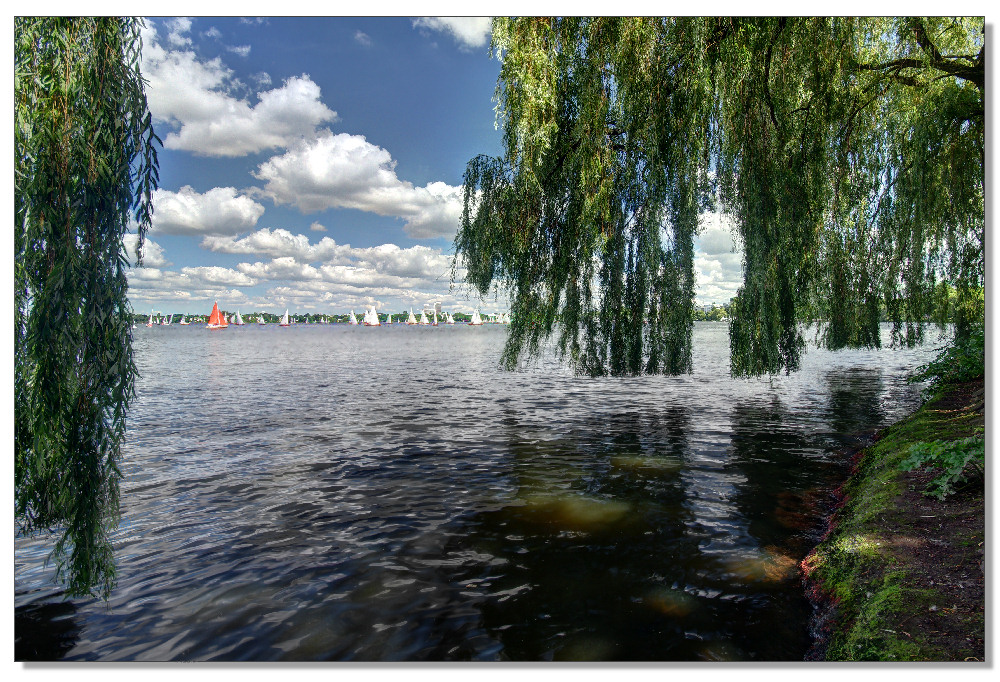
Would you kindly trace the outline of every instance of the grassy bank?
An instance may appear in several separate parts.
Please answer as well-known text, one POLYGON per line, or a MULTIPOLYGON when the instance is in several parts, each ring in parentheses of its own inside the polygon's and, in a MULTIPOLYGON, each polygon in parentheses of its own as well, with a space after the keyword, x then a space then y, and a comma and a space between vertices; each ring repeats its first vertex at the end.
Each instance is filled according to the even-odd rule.
POLYGON ((977 476, 941 501, 923 494, 929 482, 941 473, 941 469, 923 469, 904 473, 899 467, 916 442, 951 441, 984 434, 983 379, 974 381, 954 384, 911 416, 879 433, 874 444, 857 455, 854 473, 842 490, 841 505, 834 515, 826 538, 802 563, 811 597, 819 604, 815 626, 820 642, 809 657, 816 660, 848 661, 983 661, 985 625, 984 566, 984 485, 977 476))

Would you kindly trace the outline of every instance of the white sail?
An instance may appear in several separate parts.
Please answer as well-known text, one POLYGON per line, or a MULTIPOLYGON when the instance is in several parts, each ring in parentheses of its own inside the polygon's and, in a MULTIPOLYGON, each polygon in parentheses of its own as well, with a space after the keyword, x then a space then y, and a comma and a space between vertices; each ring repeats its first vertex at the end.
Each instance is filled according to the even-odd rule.
POLYGON ((417 321, 413 313, 412 309, 411 307, 406 323, 409 324, 417 324, 417 321))
POLYGON ((285 326, 285 327, 289 326, 289 316, 287 308, 283 316, 279 322, 280 326, 285 326))
POLYGON ((243 318, 242 319, 239 309, 236 315, 235 324, 241 326, 245 324, 243 318))
POLYGON ((470 322, 468 323, 471 325, 482 325, 483 321, 481 317, 478 309, 475 309, 470 322))
POLYGON ((446 324, 450 325, 454 325, 455 321, 451 313, 449 312, 447 313, 446 314, 446 324))
POLYGON ((387 325, 391 325, 392 323, 392 315, 390 314, 388 314, 386 323, 387 325))
POLYGON ((363 322, 365 326, 380 326, 381 324, 374 306, 370 307, 366 307, 363 322))
POLYGON ((349 324, 353 325, 357 325, 358 323, 353 310, 353 308, 350 313, 349 320, 348 319, 349 324))
POLYGON ((429 323, 429 321, 424 311, 422 311, 420 319, 419 324, 424 325, 430 324, 429 323))

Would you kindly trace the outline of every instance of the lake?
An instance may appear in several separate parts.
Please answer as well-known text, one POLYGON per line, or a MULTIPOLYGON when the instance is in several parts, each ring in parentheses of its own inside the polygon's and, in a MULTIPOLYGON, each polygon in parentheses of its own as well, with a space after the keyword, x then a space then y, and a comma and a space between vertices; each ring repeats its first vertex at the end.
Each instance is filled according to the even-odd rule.
POLYGON ((693 375, 586 379, 548 356, 511 373, 497 369, 506 329, 503 325, 369 328, 343 325, 248 326, 210 332, 201 325, 140 328, 134 330, 139 379, 124 452, 123 523, 114 536, 120 581, 109 601, 63 598, 44 562, 50 546, 41 539, 15 538, 15 658, 116 661, 408 661, 439 660, 771 661, 802 660, 810 645, 810 614, 796 565, 818 540, 851 453, 874 432, 919 405, 919 387, 905 384, 908 372, 932 356, 937 336, 920 349, 828 352, 810 347, 797 374, 749 381, 729 379, 726 323, 695 323, 693 375))

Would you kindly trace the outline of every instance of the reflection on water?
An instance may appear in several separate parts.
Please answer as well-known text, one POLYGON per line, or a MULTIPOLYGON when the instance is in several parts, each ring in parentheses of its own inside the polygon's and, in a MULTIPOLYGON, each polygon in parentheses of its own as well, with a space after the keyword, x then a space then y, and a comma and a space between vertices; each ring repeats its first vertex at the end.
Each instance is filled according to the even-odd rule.
POLYGON ((107 606, 93 600, 63 601, 44 562, 48 547, 41 539, 15 539, 15 647, 18 660, 800 660, 807 649, 809 607, 802 595, 796 565, 816 540, 822 512, 845 473, 846 454, 872 431, 914 406, 919 388, 905 385, 905 370, 924 360, 929 351, 809 353, 799 374, 759 381, 729 381, 725 324, 697 324, 695 374, 679 377, 579 379, 549 357, 518 373, 497 370, 504 328, 349 328, 342 326, 235 328, 213 334, 198 327, 137 329, 137 355, 142 374, 126 447, 122 525, 115 535, 120 581, 107 606))

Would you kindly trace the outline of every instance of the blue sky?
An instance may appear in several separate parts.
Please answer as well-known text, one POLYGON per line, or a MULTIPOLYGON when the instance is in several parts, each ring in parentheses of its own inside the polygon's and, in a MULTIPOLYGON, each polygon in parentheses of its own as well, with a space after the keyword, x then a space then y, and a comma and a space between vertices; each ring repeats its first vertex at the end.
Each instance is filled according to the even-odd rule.
MULTIPOLYGON (((499 155, 503 138, 496 128, 493 97, 500 63, 489 54, 488 18, 150 18, 143 36, 143 68, 154 125, 165 146, 160 152, 160 183, 142 266, 130 271, 130 299, 136 311, 207 313, 216 299, 224 309, 340 313, 376 305, 380 311, 396 312, 440 299, 446 311, 505 310, 504 299, 481 301, 463 286, 450 287, 452 243, 461 211, 461 182, 466 163, 478 153, 499 155)), ((708 216, 697 245, 698 303, 727 302, 738 286, 740 258, 718 216, 708 216)))

